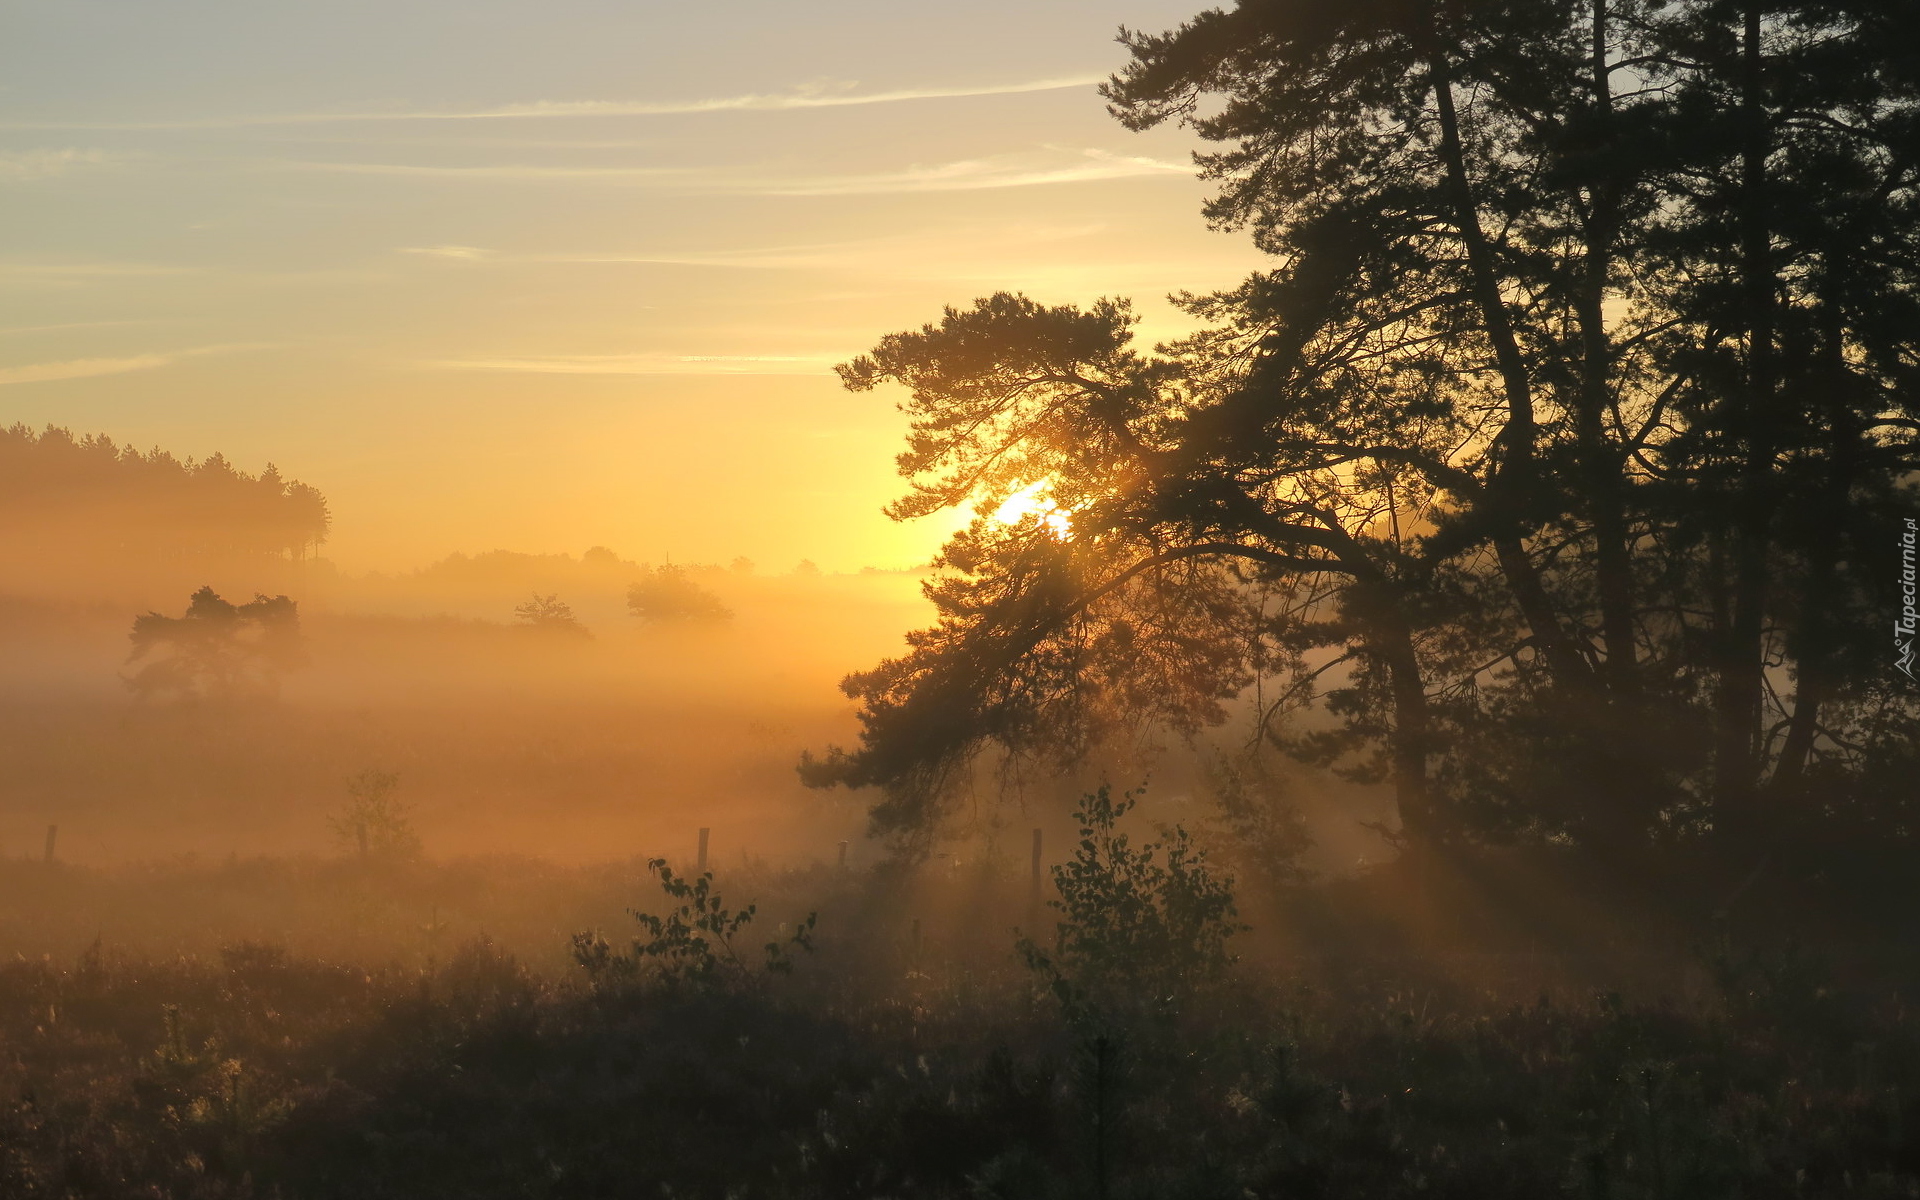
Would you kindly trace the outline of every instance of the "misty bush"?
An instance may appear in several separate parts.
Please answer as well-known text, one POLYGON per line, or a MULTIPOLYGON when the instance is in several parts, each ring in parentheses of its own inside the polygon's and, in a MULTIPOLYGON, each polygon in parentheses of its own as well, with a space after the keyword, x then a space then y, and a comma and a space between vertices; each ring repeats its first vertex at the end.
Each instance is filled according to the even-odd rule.
POLYGON ((1073 859, 1051 870, 1060 897, 1049 904, 1061 914, 1052 950, 1025 936, 1017 946, 1022 957, 1075 1018, 1174 1011, 1183 995, 1224 976, 1234 959, 1227 949, 1228 939, 1246 927, 1237 921, 1231 878, 1215 874, 1190 834, 1179 824, 1164 832, 1164 841, 1135 844, 1117 825, 1137 804, 1138 791, 1114 801, 1107 786, 1085 796, 1075 814, 1082 827, 1073 859))
POLYGON ((183 615, 175 618, 154 611, 136 617, 129 636, 132 647, 127 663, 139 668, 123 679, 130 690, 144 698, 171 696, 187 701, 236 699, 274 694, 280 674, 305 663, 297 603, 286 596, 257 595, 253 601, 237 605, 220 597, 209 585, 194 592, 183 615))
POLYGON ((591 638, 591 633, 576 617, 570 605, 559 599, 557 594, 542 595, 535 591, 528 602, 518 605, 514 610, 521 627, 554 634, 591 638))
POLYGON ((346 850, 363 858, 400 859, 417 856, 422 848, 411 823, 409 807, 395 797, 399 779, 398 773, 369 769, 350 777, 347 787, 350 799, 343 809, 328 819, 336 838, 346 850))
POLYGON ((629 586, 627 602, 632 614, 648 623, 716 623, 730 620, 734 614, 714 594, 694 579, 692 570, 684 566, 666 564, 645 572, 643 578, 629 586))
POLYGON ((670 985, 723 986, 740 985, 763 973, 790 973, 795 950, 811 951, 817 913, 812 913, 783 941, 766 942, 758 971, 734 944, 737 936, 754 921, 758 907, 752 904, 738 910, 727 909, 721 895, 713 890, 713 873, 705 872, 692 878, 675 874, 664 859, 654 858, 647 865, 672 905, 664 916, 629 909, 645 935, 632 941, 630 953, 615 952, 610 943, 596 931, 576 933, 572 940, 574 958, 596 984, 644 978, 670 985))

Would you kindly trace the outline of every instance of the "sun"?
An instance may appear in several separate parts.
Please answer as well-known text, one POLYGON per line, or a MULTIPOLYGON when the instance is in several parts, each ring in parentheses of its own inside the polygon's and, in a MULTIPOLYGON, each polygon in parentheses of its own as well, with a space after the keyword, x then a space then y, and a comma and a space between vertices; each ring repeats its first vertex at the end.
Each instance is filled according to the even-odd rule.
POLYGON ((1044 478, 1020 488, 1006 498, 993 513, 993 520, 1003 525, 1014 526, 1037 522, 1058 540, 1070 538, 1072 531, 1071 513, 1051 498, 1052 480, 1044 478))

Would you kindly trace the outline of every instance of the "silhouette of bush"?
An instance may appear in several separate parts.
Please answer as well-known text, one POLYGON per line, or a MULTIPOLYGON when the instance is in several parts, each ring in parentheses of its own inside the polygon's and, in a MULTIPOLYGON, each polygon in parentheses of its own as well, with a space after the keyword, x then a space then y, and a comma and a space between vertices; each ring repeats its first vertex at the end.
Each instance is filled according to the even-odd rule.
POLYGON ((633 615, 650 624, 710 624, 729 621, 734 615, 714 594, 695 580, 690 568, 667 563, 650 571, 628 588, 627 603, 633 615))
MULTIPOLYGON (((668 899, 675 902, 664 916, 629 909, 646 936, 632 940, 630 952, 618 952, 596 931, 576 933, 572 940, 574 959, 597 985, 641 979, 668 986, 737 987, 749 983, 758 973, 735 945, 735 938, 754 920, 758 909, 753 903, 740 910, 727 909, 721 895, 714 891, 711 871, 692 878, 676 875, 663 859, 653 858, 647 864, 668 899)), ((760 970, 766 973, 791 973, 794 950, 810 951, 817 915, 811 913, 784 941, 765 942, 760 970)))
POLYGON ((1134 844, 1118 823, 1136 806, 1138 793, 1128 793, 1116 803, 1105 785, 1084 797, 1075 814, 1082 827, 1073 858, 1050 872, 1060 897, 1049 904, 1061 914, 1051 950, 1029 937, 1019 939, 1018 952, 1076 1020, 1111 1020, 1171 1011, 1190 992, 1220 979, 1233 961, 1226 942, 1245 927, 1236 921, 1231 879, 1216 876, 1189 833, 1177 824, 1165 833, 1165 841, 1134 844))
POLYGON ((591 638, 591 633, 575 616, 571 606, 559 599, 557 594, 542 595, 535 591, 529 601, 518 606, 514 610, 521 626, 544 633, 584 638, 591 638))
POLYGON ((193 594, 183 616, 175 618, 152 612, 136 617, 130 636, 133 648, 127 662, 144 664, 124 681, 140 697, 173 696, 184 700, 231 699, 270 694, 276 689, 280 674, 305 662, 296 603, 286 596, 259 596, 240 606, 223 599, 210 587, 203 587, 193 594))
POLYGON ((394 861, 417 857, 422 846, 412 826, 408 806, 396 798, 399 774, 368 768, 350 778, 347 787, 350 799, 340 811, 328 819, 335 836, 344 849, 362 859, 394 861))

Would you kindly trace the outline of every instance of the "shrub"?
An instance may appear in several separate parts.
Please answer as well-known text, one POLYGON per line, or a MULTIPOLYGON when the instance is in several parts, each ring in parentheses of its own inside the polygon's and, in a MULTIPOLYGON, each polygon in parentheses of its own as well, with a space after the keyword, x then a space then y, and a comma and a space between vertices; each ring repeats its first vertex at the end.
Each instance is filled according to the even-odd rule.
POLYGON ((713 624, 730 620, 733 614, 714 594, 694 579, 693 572, 683 566, 667 564, 647 572, 643 578, 630 586, 627 601, 632 614, 650 624, 713 624))
POLYGON ((535 591, 529 601, 518 606, 514 610, 521 627, 549 634, 591 639, 592 634, 576 617, 570 605, 560 600, 557 594, 542 595, 535 591))
MULTIPOLYGON (((664 917, 629 909, 647 936, 633 940, 630 953, 617 953, 603 936, 593 930, 573 935, 573 958, 597 984, 644 976, 668 985, 730 986, 743 984, 758 974, 735 946, 735 938, 755 919, 757 908, 752 903, 739 910, 726 909, 722 897, 714 891, 711 871, 692 878, 676 875, 662 858, 649 859, 648 870, 657 877, 667 898, 675 902, 664 917)), ((810 951, 817 914, 811 912, 787 940, 765 943, 762 972, 787 973, 792 970, 794 949, 810 951)))
POLYGON ((365 859, 403 859, 417 856, 421 848, 419 839, 412 826, 408 807, 394 797, 399 778, 398 773, 369 769, 360 772, 348 780, 349 803, 329 820, 336 837, 346 849, 365 859))
POLYGON ((1227 950, 1228 938, 1246 927, 1237 922, 1231 878, 1213 874, 1204 852, 1181 825, 1164 832, 1165 841, 1133 844, 1128 834, 1116 831, 1119 821, 1137 804, 1137 791, 1115 802, 1106 786, 1085 797, 1075 816, 1082 822, 1074 859, 1051 870, 1060 897, 1049 904, 1061 914, 1052 951, 1024 936, 1017 946, 1028 967, 1043 979, 1073 1017, 1113 1018, 1132 1013, 1172 1011, 1184 994, 1222 977, 1235 959, 1227 950))

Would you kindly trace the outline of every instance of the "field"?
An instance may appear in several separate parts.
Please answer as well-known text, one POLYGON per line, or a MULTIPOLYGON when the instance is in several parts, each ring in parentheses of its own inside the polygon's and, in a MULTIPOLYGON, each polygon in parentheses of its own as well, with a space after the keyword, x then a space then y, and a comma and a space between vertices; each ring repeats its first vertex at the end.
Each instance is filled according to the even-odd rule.
POLYGON ((643 931, 619 910, 673 911, 644 866, 574 868, 506 861, 388 866, 257 860, 118 873, 14 862, 5 868, 6 904, 66 933, 98 907, 164 906, 180 920, 247 911, 321 931, 300 954, 232 927, 201 929, 204 950, 164 955, 113 942, 0 966, 0 1019, 9 1051, 0 1178, 7 1196, 992 1196, 1909 1197, 1920 1188, 1920 1132, 1910 1112, 1920 1079, 1920 1033, 1897 985, 1917 966, 1897 928, 1823 938, 1816 922, 1783 929, 1776 900, 1758 900, 1744 916, 1688 925, 1697 874, 1641 897, 1638 932, 1588 917, 1617 908, 1576 881, 1549 891, 1528 923, 1502 918, 1484 879, 1537 882, 1556 865, 1503 861, 1469 872, 1382 870, 1339 884, 1274 889, 1242 909, 1241 962, 1168 1002, 1072 1007, 1014 954, 1014 925, 1031 925, 1024 878, 868 871, 720 871, 724 911, 758 900, 758 915, 734 937, 746 966, 699 973, 657 957, 628 974, 571 963, 566 930, 600 929, 617 950, 643 931), (761 941, 790 938, 805 909, 819 913, 815 937, 788 974, 759 968, 761 941), (453 941, 430 918, 407 930, 400 912, 436 911, 494 922, 499 936, 453 941), (1457 913, 1446 930, 1408 914, 1457 913))

